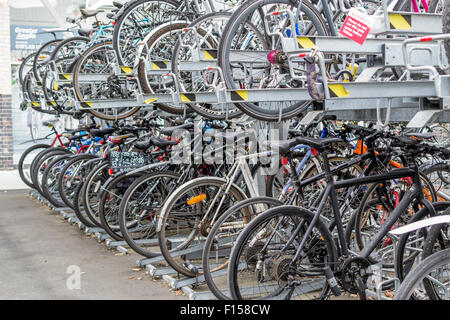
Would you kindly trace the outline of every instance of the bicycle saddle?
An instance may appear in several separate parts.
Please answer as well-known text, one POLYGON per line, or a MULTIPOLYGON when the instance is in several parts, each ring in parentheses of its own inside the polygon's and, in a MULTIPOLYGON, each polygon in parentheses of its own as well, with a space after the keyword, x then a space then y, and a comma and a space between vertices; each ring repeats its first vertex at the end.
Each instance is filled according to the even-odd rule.
POLYGON ((433 133, 405 133, 404 135, 408 137, 414 138, 425 139, 427 140, 435 137, 435 134, 433 133))
POLYGON ((339 143, 343 143, 344 141, 340 138, 333 137, 325 138, 317 138, 301 137, 297 137, 296 140, 298 144, 305 144, 317 149, 322 149, 328 147, 333 144, 339 143))
POLYGON ((126 135, 115 136, 111 136, 107 139, 111 142, 115 144, 118 144, 124 141, 124 140, 135 136, 132 134, 124 134, 126 135))
POLYGON ((175 141, 170 141, 153 137, 155 138, 151 138, 150 141, 152 145, 162 148, 164 148, 171 145, 175 145, 178 143, 175 141))
POLYGON ((300 144, 304 144, 316 149, 324 149, 332 144, 339 143, 343 143, 343 139, 333 137, 327 138, 320 138, 320 139, 305 137, 295 137, 297 138, 287 140, 277 141, 271 142, 272 148, 277 147, 280 154, 287 154, 290 150, 293 147, 300 144))
POLYGON ((123 7, 123 3, 117 1, 113 1, 112 5, 113 3, 113 7, 114 5, 116 8, 120 8, 119 9, 123 7))
POLYGON ((344 128, 349 129, 357 132, 355 133, 363 138, 364 138, 370 135, 371 135, 377 131, 376 129, 364 127, 362 126, 351 124, 346 124, 344 128))
POLYGON ((80 11, 83 16, 84 17, 86 18, 95 16, 100 13, 105 11, 103 9, 91 10, 85 9, 81 9, 80 11))
POLYGON ((106 128, 104 129, 92 129, 90 130, 90 134, 95 137, 104 137, 106 135, 111 134, 117 130, 114 128, 106 128))
POLYGON ((54 119, 52 120, 43 121, 42 124, 43 126, 52 127, 54 127, 52 126, 60 121, 58 119, 54 119))
POLYGON ((136 149, 145 151, 146 150, 152 146, 152 144, 150 140, 145 140, 147 141, 143 141, 137 142, 134 144, 134 146, 136 149))
POLYGON ((83 139, 88 134, 84 133, 81 133, 79 134, 68 136, 66 138, 71 141, 79 141, 83 139))
POLYGON ((163 135, 170 136, 172 135, 174 131, 181 129, 191 129, 195 126, 194 125, 193 123, 188 123, 179 126, 169 127, 162 129, 160 133, 163 135))
POLYGON ((403 147, 412 146, 416 145, 420 143, 420 141, 407 136, 395 136, 396 142, 395 140, 392 144, 392 146, 399 147, 403 147))
POLYGON ((84 28, 80 28, 78 31, 79 35, 83 37, 89 37, 91 33, 92 30, 90 29, 84 28))

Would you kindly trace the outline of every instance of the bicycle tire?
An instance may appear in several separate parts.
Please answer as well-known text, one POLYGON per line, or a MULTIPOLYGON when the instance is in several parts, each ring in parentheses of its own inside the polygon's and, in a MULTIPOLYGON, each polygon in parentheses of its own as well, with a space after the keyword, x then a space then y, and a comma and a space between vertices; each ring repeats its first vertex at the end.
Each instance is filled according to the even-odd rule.
POLYGON ((44 168, 41 168, 45 161, 52 161, 51 157, 52 158, 56 157, 60 155, 71 153, 71 152, 65 149, 60 149, 62 150, 50 150, 52 151, 46 153, 41 157, 33 168, 32 177, 33 184, 35 185, 36 189, 42 196, 48 200, 42 189, 41 184, 42 186, 42 180, 39 179, 39 171, 44 168))
MULTIPOLYGON (((97 166, 92 170, 91 170, 86 178, 86 180, 83 185, 82 191, 82 195, 83 205, 86 214, 92 222, 98 227, 102 228, 102 225, 99 219, 98 214, 98 209, 93 208, 90 204, 90 197, 91 195, 87 192, 90 187, 93 186, 93 180, 99 175, 103 175, 104 180, 107 173, 107 169, 109 168, 109 162, 102 162, 97 166)), ((98 195, 103 185, 104 181, 100 180, 97 181, 101 182, 94 188, 94 194, 98 195)))
MULTIPOLYGON (((190 190, 201 187, 215 187, 219 189, 228 183, 224 178, 208 177, 202 177, 190 181, 178 187, 175 191, 170 194, 161 210, 161 215, 159 220, 157 229, 158 241, 162 254, 166 261, 173 269, 182 274, 189 277, 193 277, 198 275, 192 271, 188 269, 183 265, 184 261, 183 257, 179 257, 183 262, 178 261, 170 254, 176 251, 185 249, 191 245, 197 232, 193 229, 183 242, 181 244, 177 244, 175 248, 168 249, 168 237, 165 236, 169 226, 170 221, 168 221, 172 208, 176 204, 180 197, 190 190)), ((236 199, 239 201, 247 198, 244 191, 243 191, 234 184, 232 184, 227 195, 231 194, 236 199)), ((192 194, 195 196, 196 191, 192 194)))
MULTIPOLYGON (((420 253, 418 251, 409 256, 406 260, 404 259, 406 247, 408 240, 409 236, 415 234, 412 232, 400 236, 396 244, 395 261, 394 268, 395 266, 395 274, 398 279, 403 282, 413 266, 414 260, 420 253)), ((413 216, 410 222, 411 223, 418 221, 431 216, 429 213, 427 208, 423 208, 413 216)), ((450 207, 450 202, 437 202, 433 203, 433 205, 437 213, 439 211, 446 210, 450 207)), ((432 241, 428 237, 426 230, 418 231, 419 232, 423 232, 426 237, 424 243, 423 248, 423 252, 425 252, 426 245, 427 241, 432 241)), ((424 258, 429 255, 423 255, 424 258)))
MULTIPOLYGON (((172 32, 180 32, 189 25, 187 23, 173 23, 175 24, 170 24, 158 29, 156 32, 146 39, 146 48, 152 48, 153 44, 159 40, 162 37, 167 34, 172 34, 172 32)), ((140 57, 138 67, 138 78, 143 91, 148 94, 155 94, 154 90, 149 82, 147 75, 146 68, 145 58, 147 54, 146 49, 144 49, 140 57)), ((153 105, 162 110, 172 114, 184 114, 185 107, 181 105, 180 106, 160 103, 156 103, 153 105)), ((158 58, 171 61, 172 57, 162 57, 158 56, 158 58)), ((189 107, 186 107, 186 112, 189 113, 191 112, 189 107)))
POLYGON ((437 266, 450 263, 450 247, 449 249, 443 250, 433 254, 425 259, 411 272, 408 275, 403 282, 395 296, 395 300, 409 300, 412 295, 414 290, 431 271, 437 266))
MULTIPOLYGON (((240 259, 241 254, 243 254, 244 246, 249 239, 253 231, 273 218, 278 218, 277 221, 281 221, 279 217, 287 217, 291 218, 294 217, 307 222, 311 222, 315 214, 304 208, 293 206, 281 206, 272 208, 259 215, 248 224, 238 237, 232 250, 230 257, 228 272, 228 279, 229 291, 233 300, 244 300, 237 282, 238 279, 240 259)), ((327 253, 327 262, 330 266, 331 270, 333 270, 336 262, 337 252, 334 241, 330 232, 330 231, 320 218, 315 226, 317 235, 320 234, 321 239, 326 247, 327 253)), ((322 288, 324 295, 329 290, 326 285, 322 288)), ((278 289, 273 293, 268 295, 273 298, 278 289)), ((264 299, 264 297, 260 297, 257 299, 264 299)), ((254 252, 252 256, 256 256, 254 252)))
POLYGON ((120 233, 120 228, 118 224, 118 220, 119 216, 118 211, 123 196, 127 189, 123 187, 119 187, 119 190, 115 190, 117 185, 121 183, 121 180, 131 179, 135 179, 140 177, 144 173, 139 173, 131 175, 126 174, 128 173, 123 173, 112 178, 105 183, 99 196, 99 209, 98 214, 100 222, 105 231, 114 239, 118 241, 123 241, 123 237, 120 233), (112 212, 107 212, 106 205, 111 206, 117 210, 112 212), (115 202, 112 199, 116 198, 119 203, 115 202), (115 225, 111 224, 115 222, 115 225))
MULTIPOLYGON (((35 150, 42 149, 47 149, 51 147, 50 145, 46 144, 38 144, 30 147, 25 150, 22 154, 19 160, 18 165, 18 169, 19 175, 23 182, 31 188, 35 188, 33 182, 32 184, 31 177, 29 181, 25 176, 24 170, 27 170, 23 167, 26 165, 24 163, 28 154, 35 150)), ((31 165, 30 163, 30 167, 28 170, 29 172, 31 169, 31 165)), ((31 176, 31 173, 29 173, 30 175, 31 176)), ((36 154, 35 157, 37 156, 36 154)))
MULTIPOLYGON (((42 83, 42 78, 40 77, 38 68, 40 63, 38 60, 42 58, 42 54, 45 52, 44 50, 51 47, 53 45, 55 45, 63 40, 59 39, 55 39, 50 41, 49 41, 42 45, 41 47, 36 53, 34 57, 33 66, 33 71, 35 78, 38 83, 42 83)), ((49 51, 49 56, 53 53, 54 47, 50 53, 49 51)), ((49 58, 51 57, 47 58, 48 61, 43 63, 47 64, 50 59, 49 58)))
POLYGON ((234 205, 227 210, 217 221, 213 226, 205 242, 202 257, 203 274, 205 278, 206 283, 211 292, 220 300, 230 300, 231 298, 223 293, 218 287, 210 271, 210 267, 209 258, 211 253, 211 249, 216 233, 222 225, 233 213, 246 207, 255 204, 265 204, 273 206, 279 206, 284 204, 282 202, 277 200, 270 197, 258 197, 244 200, 234 205))
MULTIPOLYGON (((289 5, 292 10, 297 7, 297 2, 293 0, 272 0, 268 1, 260 0, 251 0, 242 4, 239 8, 235 10, 223 33, 218 52, 218 65, 223 71, 225 84, 228 89, 237 90, 242 90, 247 88, 240 88, 234 83, 232 70, 230 70, 230 65, 228 58, 234 34, 242 22, 246 21, 250 15, 262 5, 279 4, 289 5)), ((262 108, 253 103, 237 103, 236 106, 243 112, 253 118, 264 121, 271 121, 286 120, 298 115, 311 105, 311 100, 294 103, 285 108, 281 108, 281 115, 279 109, 269 109, 262 108)), ((329 29, 325 22, 312 4, 306 0, 302 0, 302 12, 308 17, 309 21, 313 21, 314 28, 317 32, 317 35, 324 36, 329 34, 329 29)), ((270 50, 266 44, 265 50, 270 50)))
POLYGON ((85 213, 85 212, 82 199, 83 195, 82 193, 83 183, 82 181, 75 187, 74 191, 73 202, 73 209, 77 217, 82 224, 87 227, 93 228, 97 227, 97 225, 91 222, 89 218, 85 213))
POLYGON ((178 1, 171 0, 133 0, 125 3, 123 8, 120 10, 120 14, 118 18, 115 22, 115 25, 112 37, 113 47, 117 54, 118 60, 120 66, 131 66, 135 62, 133 58, 125 58, 122 54, 125 49, 122 49, 120 44, 128 37, 124 35, 121 28, 125 25, 128 18, 136 7, 140 6, 147 2, 167 3, 167 4, 172 6, 175 10, 179 5, 178 1))
MULTIPOLYGON (((24 79, 29 70, 28 69, 26 73, 25 70, 25 66, 31 61, 35 62, 34 61, 34 55, 37 53, 32 53, 30 54, 24 58, 19 68, 19 73, 18 71, 20 85, 23 87, 24 83, 24 79)), ((33 65, 31 65, 31 70, 33 67, 33 65)))
MULTIPOLYGON (((97 158, 95 155, 87 154, 81 154, 75 156, 64 166, 58 179, 59 179, 58 184, 58 188, 61 198, 65 204, 69 207, 73 209, 75 209, 74 203, 67 193, 67 192, 64 188, 67 182, 64 181, 66 176, 67 176, 67 172, 71 166, 72 167, 76 162, 86 161, 97 158)), ((71 186, 70 184, 69 189, 71 186)))
MULTIPOLYGON (((150 258, 160 256, 159 248, 156 243, 157 250, 156 251, 148 249, 143 244, 139 245, 138 241, 144 238, 133 236, 132 231, 127 220, 127 216, 135 213, 133 208, 129 208, 130 199, 133 195, 143 184, 160 177, 169 178, 177 182, 181 175, 178 172, 165 170, 154 172, 144 175, 136 180, 126 191, 120 204, 119 211, 119 225, 123 238, 132 249, 137 253, 145 257, 150 258)), ((156 237, 156 225, 154 231, 146 232, 144 241, 156 237)), ((163 198, 167 199, 168 194, 163 198)), ((140 212, 138 216, 142 216, 140 212)), ((140 224, 138 220, 136 224, 140 224)))
MULTIPOLYGON (((60 165, 59 163, 70 158, 72 156, 70 155, 62 155, 58 157, 57 157, 49 163, 44 172, 42 178, 42 189, 44 194, 47 199, 51 203, 56 207, 64 207, 65 203, 61 200, 55 198, 52 193, 49 189, 49 176, 51 173, 55 165, 60 165)), ((59 180, 54 175, 52 181, 52 182, 57 184, 59 180)), ((58 194, 59 196, 59 192, 58 190, 58 194)))
MULTIPOLYGON (((84 97, 80 89, 78 80, 81 69, 86 59, 91 55, 105 47, 112 46, 112 41, 100 41, 85 51, 83 53, 77 60, 73 72, 73 77, 72 82, 73 88, 75 92, 76 97, 81 103, 86 102, 84 97)), ((141 109, 140 107, 127 107, 124 111, 119 114, 107 114, 100 111, 103 109, 88 109, 86 110, 94 116, 103 120, 118 120, 125 119, 133 115, 141 109)), ((124 97, 119 97, 122 99, 124 97)), ((108 62, 111 64, 111 61, 108 62)))

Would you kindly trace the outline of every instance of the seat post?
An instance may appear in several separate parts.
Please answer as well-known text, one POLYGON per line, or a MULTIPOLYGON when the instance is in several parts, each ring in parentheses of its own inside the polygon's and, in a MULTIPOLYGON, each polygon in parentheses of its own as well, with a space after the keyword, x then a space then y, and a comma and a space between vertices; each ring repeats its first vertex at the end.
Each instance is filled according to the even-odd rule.
POLYGON ((329 152, 328 152, 327 148, 322 149, 324 150, 318 150, 322 158, 324 171, 328 180, 329 180, 328 183, 332 182, 333 176, 332 178, 330 166, 329 164, 328 157, 329 152))
POLYGON ((327 183, 327 187, 330 187, 331 189, 329 196, 331 201, 331 205, 334 216, 334 220, 337 228, 339 241, 342 247, 338 249, 342 255, 347 256, 349 255, 347 244, 344 235, 344 229, 340 214, 340 211, 338 203, 336 191, 333 186, 334 182, 333 174, 332 176, 328 156, 329 152, 327 146, 322 150, 318 150, 322 157, 323 163, 323 167, 326 175, 327 183))

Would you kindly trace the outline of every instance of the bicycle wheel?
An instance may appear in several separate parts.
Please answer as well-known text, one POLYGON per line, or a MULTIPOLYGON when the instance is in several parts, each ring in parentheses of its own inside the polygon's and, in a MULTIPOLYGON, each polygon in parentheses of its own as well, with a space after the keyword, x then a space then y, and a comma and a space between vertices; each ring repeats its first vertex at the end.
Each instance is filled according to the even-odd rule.
POLYGON ((444 163, 435 163, 428 167, 424 168, 423 174, 427 176, 432 184, 434 189, 437 193, 438 198, 443 201, 444 201, 439 194, 441 192, 445 193, 449 186, 450 182, 450 164, 444 163))
MULTIPOLYGON (((396 244, 395 261, 395 273, 397 278, 402 282, 414 266, 417 265, 419 261, 429 255, 424 253, 427 249, 427 243, 431 241, 428 237, 428 229, 420 229, 400 236, 396 244)), ((433 205, 436 215, 445 214, 450 206, 450 202, 435 202, 433 205)), ((427 208, 423 208, 412 217, 409 223, 412 223, 432 216, 430 212, 427 208)))
POLYGON ((236 238, 249 221, 259 214, 274 206, 279 206, 283 204, 282 202, 268 197, 259 197, 242 201, 237 203, 226 211, 213 226, 205 242, 202 257, 203 274, 208 287, 215 296, 217 298, 221 300, 228 300, 232 298, 227 294, 227 283, 226 278, 230 252, 235 243, 236 238))
POLYGON ((231 297, 235 300, 264 299, 311 299, 324 298, 328 296, 329 290, 324 273, 324 268, 329 266, 333 270, 336 257, 336 249, 331 234, 326 226, 320 218, 312 228, 312 232, 306 240, 304 252, 294 264, 291 263, 304 234, 305 229, 309 227, 314 215, 313 213, 303 208, 292 206, 282 206, 270 209, 259 215, 249 223, 241 233, 236 241, 231 253, 228 271, 228 281, 231 297))
MULTIPOLYGON (((232 14, 231 12, 214 12, 202 16, 193 22, 187 27, 187 31, 180 36, 173 49, 172 64, 171 62, 172 72, 178 77, 180 92, 211 92, 213 89, 207 86, 205 78, 210 76, 210 71, 205 70, 201 70, 201 68, 181 69, 181 65, 194 60, 193 56, 199 52, 204 52, 209 55, 207 59, 213 59, 217 55, 217 51, 222 33, 232 14)), ((239 117, 243 113, 233 104, 219 104, 215 105, 207 104, 189 104, 188 108, 190 108, 198 114, 208 119, 221 120, 239 117)))
POLYGON ((26 75, 33 67, 35 53, 31 53, 31 54, 24 58, 19 68, 19 73, 18 71, 20 85, 23 87, 24 85, 24 80, 26 75))
POLYGON ((119 208, 125 193, 135 180, 139 178, 143 173, 128 175, 126 172, 115 177, 110 178, 104 185, 99 196, 99 206, 98 215, 102 226, 107 233, 114 239, 118 241, 122 241, 124 236, 120 233, 119 218, 119 208))
MULTIPOLYGON (((443 33, 450 33, 450 5, 447 0, 446 2, 445 0, 445 5, 443 9, 443 33)), ((450 39, 448 39, 444 41, 444 43, 448 61, 450 61, 450 39)))
POLYGON ((159 244, 162 254, 169 265, 181 274, 192 277, 201 272, 201 254, 204 242, 209 233, 210 229, 215 222, 229 207, 235 203, 246 199, 245 193, 234 184, 231 185, 228 192, 224 192, 227 187, 227 182, 224 178, 208 177, 201 177, 188 182, 182 185, 173 192, 167 199, 161 210, 161 214, 158 224, 157 231, 159 244), (198 273, 194 270, 197 269, 198 273))
POLYGON ((58 187, 59 175, 65 165, 71 158, 71 154, 69 155, 62 155, 56 158, 48 164, 43 174, 42 179, 42 189, 44 194, 49 201, 56 207, 64 207, 65 203, 63 202, 59 193, 58 187))
MULTIPOLYGON (((422 259, 424 259, 439 251, 441 251, 450 248, 450 224, 440 224, 433 226, 428 230, 427 235, 424 246, 423 245, 422 259)), ((431 300, 442 300, 441 292, 440 288, 434 282, 429 279, 424 279, 423 286, 426 293, 431 300)), ((444 215, 450 215, 450 207, 441 214, 444 215)))
POLYGON ((166 22, 176 20, 177 10, 179 2, 171 0, 138 0, 136 1, 130 1, 124 4, 124 7, 115 23, 112 41, 114 49, 117 54, 120 66, 133 66, 136 59, 136 50, 148 33, 158 26, 166 22))
POLYGON ((434 282, 439 289, 439 293, 441 297, 449 297, 449 287, 450 281, 449 277, 450 273, 450 248, 435 253, 428 257, 411 272, 408 274, 395 296, 395 300, 408 300, 413 297, 415 298, 430 299, 431 297, 415 295, 416 290, 424 286, 424 281, 427 280, 434 282))
POLYGON ((57 150, 53 150, 44 154, 38 161, 34 167, 32 173, 31 177, 34 184, 37 190, 45 199, 46 197, 42 188, 42 182, 43 174, 46 168, 50 163, 52 161, 57 157, 61 155, 71 154, 71 152, 65 149, 59 149, 57 150))
POLYGON ((104 184, 108 180, 109 176, 108 173, 109 163, 102 162, 92 170, 86 178, 86 180, 83 185, 82 191, 82 197, 84 209, 91 222, 102 229, 101 221, 98 215, 99 207, 98 196, 104 184))
POLYGON ((87 216, 86 211, 84 208, 83 201, 83 195, 82 191, 83 185, 85 181, 81 180, 75 188, 73 192, 73 209, 76 215, 79 220, 84 226, 92 228, 97 227, 97 225, 91 222, 90 218, 87 216))
POLYGON ((23 152, 19 160, 18 165, 18 169, 19 175, 24 183, 30 187, 35 188, 33 183, 32 183, 30 170, 31 168, 31 164, 35 158, 39 153, 39 152, 47 149, 51 147, 50 145, 46 144, 38 144, 30 147, 23 152))
MULTIPOLYGON (((258 88, 298 88, 302 87, 302 82, 291 78, 288 65, 269 62, 269 52, 281 52, 281 44, 277 41, 272 41, 271 32, 282 32, 288 34, 293 27, 299 36, 312 35, 324 36, 328 34, 328 28, 318 12, 308 0, 301 1, 301 11, 297 12, 298 2, 289 0, 252 0, 246 2, 234 12, 223 33, 219 47, 218 64, 223 71, 225 84, 228 89, 239 90, 258 88), (295 26, 291 26, 289 20, 285 14, 268 14, 284 11, 293 12, 294 16, 298 13, 298 19, 295 26), (240 62, 233 61, 232 55, 237 49, 242 57, 240 62), (255 29, 259 35, 255 36, 255 29)), ((305 107, 309 105, 310 101, 284 101, 280 102, 246 103, 236 104, 242 111, 253 118, 265 121, 273 121, 289 119, 301 113, 305 107)), ((300 71, 297 77, 306 77, 306 73, 300 71)), ((298 70, 306 70, 305 66, 298 66, 298 70)), ((305 62, 294 61, 300 64, 305 62)))
POLYGON ((74 200, 74 191, 77 186, 87 176, 87 172, 83 172, 83 165, 88 161, 97 158, 96 156, 89 154, 81 154, 76 156, 75 156, 69 161, 67 163, 61 171, 61 173, 58 178, 58 190, 61 198, 64 203, 70 208, 75 209, 74 200))
MULTIPOLYGON (((356 214, 354 226, 355 236, 357 247, 360 251, 368 244, 383 224, 389 220, 390 213, 392 212, 410 187, 410 180, 401 179, 392 185, 391 194, 385 195, 376 193, 379 185, 375 184, 369 189, 363 198, 356 214), (374 195, 373 199, 368 200, 371 195, 374 195)), ((394 267, 394 244, 392 240, 389 236, 385 236, 378 244, 376 248, 367 259, 372 263, 380 262, 379 251, 385 253, 383 265, 388 268, 394 267), (393 253, 387 254, 388 250, 393 253)), ((414 215, 418 213, 420 209, 419 203, 415 199, 396 222, 393 227, 398 227, 409 223, 414 215)), ((431 202, 436 202, 436 194, 432 186, 427 177, 421 174, 422 181, 426 198, 431 202)))
POLYGON ((42 79, 45 67, 50 60, 50 58, 53 52, 58 45, 62 40, 60 39, 55 39, 57 40, 52 40, 44 44, 36 53, 34 57, 33 67, 33 71, 35 78, 39 85, 42 81, 42 79))
MULTIPOLYGON (((162 78, 161 75, 155 75, 147 74, 147 69, 146 65, 152 65, 154 60, 155 64, 164 61, 169 61, 172 59, 174 47, 178 37, 181 33, 188 25, 188 23, 181 22, 171 24, 159 28, 146 39, 146 44, 139 58, 138 73, 139 81, 144 92, 149 94, 166 92, 175 86, 172 79, 168 78, 162 78)), ((174 114, 183 114, 185 108, 181 105, 155 103, 155 106, 167 112, 174 114)))
MULTIPOLYGON (((113 68, 117 62, 116 56, 113 50, 111 41, 102 41, 92 46, 81 55, 76 64, 73 71, 73 86, 76 97, 80 102, 88 102, 92 100, 117 99, 130 99, 135 98, 134 93, 137 88, 137 81, 126 79, 122 80, 115 76, 113 68), (104 79, 86 82, 79 79, 86 74, 96 74, 105 75, 104 79)), ((123 108, 95 109, 86 109, 94 116, 104 120, 115 120, 128 118, 140 110, 140 107, 125 107, 123 108)))
POLYGON ((160 251, 156 235, 156 230, 158 218, 165 200, 179 185, 180 174, 173 171, 168 171, 164 170, 147 174, 137 179, 126 191, 120 204, 119 211, 119 224, 121 233, 123 238, 132 249, 139 254, 145 257, 151 258, 160 255, 160 251))
POLYGON ((72 74, 75 65, 77 60, 86 49, 90 41, 90 39, 86 37, 73 37, 68 39, 67 39, 60 42, 53 52, 50 58, 51 63, 49 63, 43 82, 44 95, 48 101, 52 100, 61 108, 67 107, 67 102, 70 100, 66 88, 72 88, 72 82, 60 83, 61 80, 58 78, 60 74, 72 74))
POLYGON ((34 168, 41 158, 47 154, 49 152, 51 152, 57 150, 64 150, 64 148, 60 147, 50 147, 52 148, 47 148, 43 150, 40 151, 34 158, 31 163, 30 168, 30 177, 32 180, 32 175, 34 171, 34 168))

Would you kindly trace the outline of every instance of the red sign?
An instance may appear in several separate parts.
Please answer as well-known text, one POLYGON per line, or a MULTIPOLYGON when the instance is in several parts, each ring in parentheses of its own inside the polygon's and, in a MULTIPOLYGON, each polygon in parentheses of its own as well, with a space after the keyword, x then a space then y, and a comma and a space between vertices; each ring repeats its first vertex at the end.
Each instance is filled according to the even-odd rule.
POLYGON ((349 14, 346 19, 339 33, 344 36, 356 42, 361 45, 365 42, 370 30, 369 26, 353 15, 349 14))

